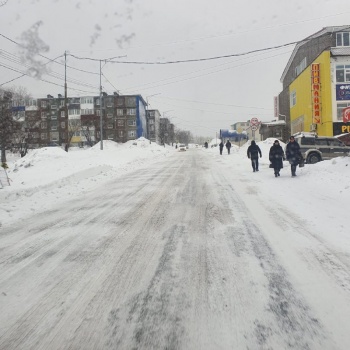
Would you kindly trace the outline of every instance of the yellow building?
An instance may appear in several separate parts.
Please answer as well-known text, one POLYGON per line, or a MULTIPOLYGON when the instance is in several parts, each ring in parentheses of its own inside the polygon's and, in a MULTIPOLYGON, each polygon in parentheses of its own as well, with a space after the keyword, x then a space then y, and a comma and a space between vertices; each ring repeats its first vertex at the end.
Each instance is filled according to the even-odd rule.
POLYGON ((350 132, 350 123, 343 119, 344 108, 350 105, 350 26, 342 26, 340 27, 327 27, 305 39, 297 44, 290 58, 281 78, 283 89, 279 96, 279 114, 286 115, 290 134, 294 134, 298 132, 311 132, 316 133, 320 136, 331 136, 350 132))

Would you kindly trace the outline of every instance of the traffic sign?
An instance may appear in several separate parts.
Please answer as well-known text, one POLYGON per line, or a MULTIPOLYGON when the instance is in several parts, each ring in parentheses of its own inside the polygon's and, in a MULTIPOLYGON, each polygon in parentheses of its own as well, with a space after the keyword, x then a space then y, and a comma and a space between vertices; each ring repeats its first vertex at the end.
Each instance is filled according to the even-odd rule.
POLYGON ((256 125, 251 125, 251 129, 252 131, 256 131, 258 128, 258 126, 256 125))
POLYGON ((252 125, 258 125, 259 124, 259 120, 258 119, 254 117, 255 118, 251 118, 250 123, 252 125))

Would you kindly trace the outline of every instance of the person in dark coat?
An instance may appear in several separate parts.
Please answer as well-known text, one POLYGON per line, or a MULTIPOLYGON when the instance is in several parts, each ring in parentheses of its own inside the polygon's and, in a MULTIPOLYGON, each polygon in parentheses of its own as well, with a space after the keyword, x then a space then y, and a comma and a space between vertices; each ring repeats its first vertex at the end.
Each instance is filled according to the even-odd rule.
POLYGON ((252 169, 253 167, 253 172, 258 171, 259 171, 259 154, 261 159, 262 155, 262 153, 259 147, 254 140, 252 140, 250 145, 247 150, 247 157, 251 159, 252 169))
POLYGON ((291 171, 292 177, 296 177, 296 168, 300 161, 302 157, 299 144, 296 142, 294 136, 291 136, 288 143, 286 147, 286 157, 289 162, 291 165, 291 171))
POLYGON ((269 154, 269 159, 271 163, 274 170, 275 177, 281 176, 280 175, 280 171, 283 167, 284 152, 282 147, 280 145, 278 140, 275 140, 273 145, 270 149, 269 154))
POLYGON ((221 141, 219 145, 220 153, 221 156, 222 154, 222 153, 224 145, 223 141, 221 141))
POLYGON ((226 145, 226 149, 227 147, 228 154, 230 154, 231 144, 229 140, 227 140, 226 145))

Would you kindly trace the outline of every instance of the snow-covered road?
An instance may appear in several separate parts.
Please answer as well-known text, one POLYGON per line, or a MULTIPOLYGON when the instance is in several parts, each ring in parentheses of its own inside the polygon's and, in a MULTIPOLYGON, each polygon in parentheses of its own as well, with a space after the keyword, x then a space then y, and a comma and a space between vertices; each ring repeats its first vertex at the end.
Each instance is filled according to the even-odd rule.
MULTIPOLYGON (((350 323, 345 321, 350 313, 350 256, 328 243, 316 233, 320 228, 292 207, 281 206, 275 193, 269 193, 264 186, 263 173, 244 173, 234 166, 227 166, 229 157, 221 157, 195 149, 184 152, 177 152, 151 165, 116 176, 96 189, 14 224, 1 227, 0 246, 0 349, 238 349, 350 349, 350 323)), ((271 176, 268 181, 276 181, 276 193, 282 192, 282 178, 277 180, 271 176)))

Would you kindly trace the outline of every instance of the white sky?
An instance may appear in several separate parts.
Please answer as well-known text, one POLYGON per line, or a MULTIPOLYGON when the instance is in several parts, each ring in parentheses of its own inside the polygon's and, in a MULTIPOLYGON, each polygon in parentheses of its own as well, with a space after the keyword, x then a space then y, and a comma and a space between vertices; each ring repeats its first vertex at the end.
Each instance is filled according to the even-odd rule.
MULTIPOLYGON (((77 1, 69 0, 9 0, 5 6, 0 7, 0 44, 2 49, 0 57, 0 87, 23 86, 36 98, 63 93, 64 66, 56 64, 47 64, 51 75, 42 74, 41 78, 47 82, 24 76, 9 83, 5 83, 22 75, 14 70, 25 72, 31 62, 26 58, 27 67, 15 61, 20 57, 20 47, 9 40, 25 43, 21 35, 28 32, 31 27, 40 21, 37 34, 50 49, 42 54, 52 60, 66 52, 79 57, 101 59, 124 56, 121 60, 143 62, 160 62, 197 59, 236 54, 282 45, 300 40, 327 26, 349 24, 348 0, 298 0, 291 2, 272 0, 265 1, 255 0, 247 2, 227 0, 211 1, 189 0, 170 1, 158 0, 143 1, 139 0, 112 1, 104 0, 77 1)), ((146 100, 149 95, 150 108, 158 109, 168 117, 177 127, 188 130, 199 136, 213 136, 221 129, 226 129, 235 122, 249 120, 252 116, 264 121, 273 120, 273 99, 281 90, 280 78, 294 46, 286 47, 248 55, 208 61, 165 65, 104 64, 102 83, 104 90, 109 93, 118 90, 123 94, 141 94, 146 100)), ((95 95, 99 93, 99 61, 81 60, 68 56, 68 66, 76 68, 67 70, 69 96, 95 95), (94 74, 84 73, 76 69, 83 70, 94 74)), ((31 55, 35 60, 47 63, 42 57, 31 55)), ((62 57, 57 61, 63 63, 62 57)))

